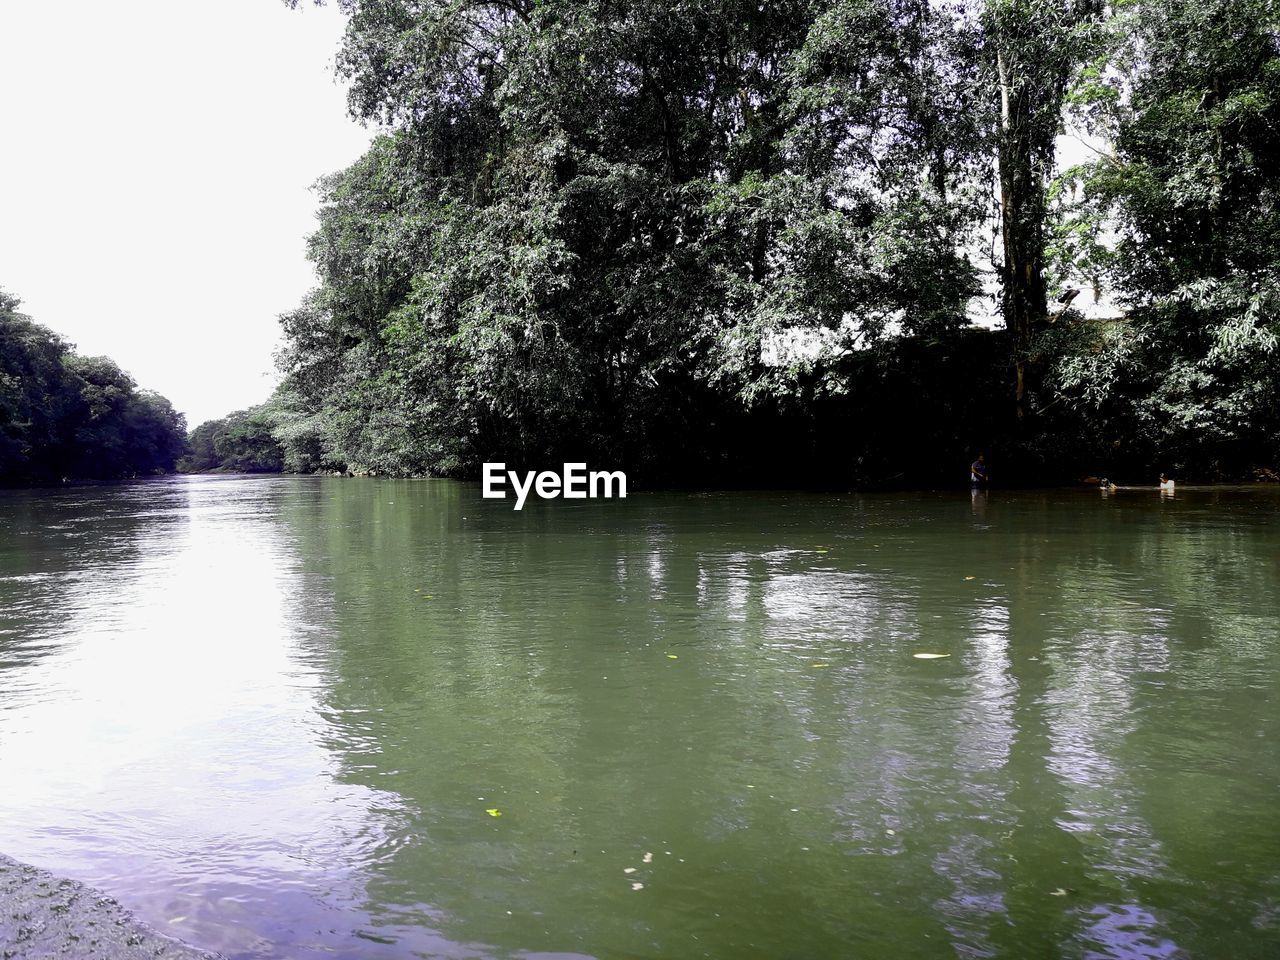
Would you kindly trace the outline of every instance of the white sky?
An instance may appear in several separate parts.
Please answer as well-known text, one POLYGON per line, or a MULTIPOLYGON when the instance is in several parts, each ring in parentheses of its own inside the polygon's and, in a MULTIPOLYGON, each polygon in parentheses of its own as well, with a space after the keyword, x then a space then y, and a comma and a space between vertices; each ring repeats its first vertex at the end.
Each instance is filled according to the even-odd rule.
POLYGON ((22 311, 74 342, 82 354, 108 354, 146 388, 157 389, 187 415, 190 426, 266 399, 276 383, 271 354, 278 342, 277 315, 293 307, 315 283, 303 238, 315 227, 313 181, 354 161, 366 147, 371 135, 346 116, 345 93, 331 73, 344 19, 332 8, 289 10, 278 0, 0 0, 0 286, 24 300, 22 311))

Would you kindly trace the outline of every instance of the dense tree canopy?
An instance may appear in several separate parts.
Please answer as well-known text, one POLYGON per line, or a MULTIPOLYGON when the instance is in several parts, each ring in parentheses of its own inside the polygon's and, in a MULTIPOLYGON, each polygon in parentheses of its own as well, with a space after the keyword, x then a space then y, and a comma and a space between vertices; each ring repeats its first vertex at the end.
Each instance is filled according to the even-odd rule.
POLYGON ((891 322, 912 332, 933 332, 962 322, 966 300, 978 290, 975 270, 954 242, 956 231, 978 216, 969 183, 978 162, 970 101, 976 96, 976 71, 960 54, 974 39, 926 3, 841 1, 815 15, 808 3, 759 4, 348 4, 351 21, 340 67, 351 78, 353 111, 388 128, 360 163, 328 180, 312 253, 324 283, 313 299, 286 319, 288 385, 315 413, 331 456, 384 470, 458 472, 491 455, 531 461, 574 454, 643 466, 679 438, 700 439, 708 413, 731 397, 792 392, 785 370, 761 365, 762 347, 779 330, 819 329, 841 343, 880 336, 891 322))
POLYGON ((272 434, 277 421, 270 403, 260 406, 232 413, 223 418, 202 423, 192 430, 188 442, 188 452, 178 463, 179 471, 193 473, 219 471, 246 473, 279 472, 285 467, 282 447, 272 434))
POLYGON ((80 357, 56 334, 17 311, 21 302, 0 290, 0 484, 59 482, 72 479, 118 479, 172 470, 185 448, 185 422, 168 401, 154 392, 139 390, 133 380, 107 357, 80 357))
POLYGON ((285 322, 284 387, 274 401, 275 434, 292 469, 351 467, 394 473, 470 474, 486 458, 538 465, 572 456, 662 475, 674 465, 718 471, 794 454, 803 435, 813 457, 837 444, 850 458, 851 479, 891 476, 901 450, 871 418, 905 417, 924 395, 937 399, 920 440, 957 460, 982 443, 1048 472, 1067 454, 1086 472, 1125 458, 1136 468, 1170 456, 1186 468, 1230 472, 1274 462, 1277 17, 1273 0, 989 0, 976 4, 922 0, 633 0, 341 0, 350 22, 338 61, 355 115, 381 130, 365 157, 321 184, 320 228, 310 242, 321 285, 285 322), (1105 275, 1124 297, 1125 320, 1088 323, 1056 299, 1079 274, 1105 275), (1105 159, 1055 180, 1055 142, 1066 118, 1091 125, 1110 145, 1105 159), (998 281, 1005 329, 979 350, 962 334, 989 274, 998 281), (909 361, 938 371, 927 384, 888 369, 909 361))
POLYGON ((1275 467, 1280 459, 1280 46, 1280 5, 1273 0, 1165 0, 1132 5, 1112 24, 1113 38, 1081 96, 1115 151, 1068 175, 1083 182, 1082 199, 1070 211, 1064 233, 1083 226, 1085 237, 1109 228, 1117 238, 1109 248, 1091 242, 1077 255, 1108 275, 1122 293, 1128 314, 1126 322, 1076 332, 1085 340, 1061 347, 1057 375, 1062 394, 1112 443, 1132 446, 1135 456, 1202 473, 1238 474, 1256 465, 1275 467))

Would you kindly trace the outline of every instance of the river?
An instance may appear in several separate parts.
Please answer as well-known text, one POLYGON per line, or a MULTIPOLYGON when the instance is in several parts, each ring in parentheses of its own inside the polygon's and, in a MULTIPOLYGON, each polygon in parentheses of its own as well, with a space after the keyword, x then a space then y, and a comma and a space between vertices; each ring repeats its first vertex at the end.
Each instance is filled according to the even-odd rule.
POLYGON ((0 852, 103 888, 159 930, 232 958, 1029 958, 1239 958, 1280 956, 1280 495, 1275 488, 1178 490, 886 494, 642 493, 611 501, 484 501, 476 484, 373 479, 178 477, 107 488, 0 492, 0 852))

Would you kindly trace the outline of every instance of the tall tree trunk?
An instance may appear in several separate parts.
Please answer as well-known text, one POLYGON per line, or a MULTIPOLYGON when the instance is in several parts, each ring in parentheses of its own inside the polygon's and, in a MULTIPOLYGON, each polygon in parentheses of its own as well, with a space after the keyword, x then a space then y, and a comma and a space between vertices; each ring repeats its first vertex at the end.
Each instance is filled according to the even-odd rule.
POLYGON ((1001 97, 1001 124, 998 146, 1003 262, 1001 273, 1003 319, 1013 341, 1013 356, 1016 372, 1015 399, 1018 419, 1027 416, 1027 392, 1033 385, 1032 342, 1048 315, 1047 294, 1044 276, 1044 224, 1046 213, 1044 156, 1046 144, 1041 143, 1046 117, 1032 115, 1032 111, 1053 109, 1052 125, 1056 128, 1060 95, 1045 103, 1030 90, 1029 78, 1015 77, 1006 50, 998 50, 997 60, 1001 97))
POLYGON ((1102 0, 988 0, 987 15, 995 52, 1000 96, 998 155, 1004 260, 1002 269, 1003 317, 1012 339, 1016 376, 1016 408, 1019 419, 1026 418, 1038 375, 1033 350, 1035 336, 1047 323, 1048 310, 1044 263, 1047 210, 1046 183, 1054 163, 1056 140, 1069 78, 1088 48, 1083 26, 1102 17, 1102 0))

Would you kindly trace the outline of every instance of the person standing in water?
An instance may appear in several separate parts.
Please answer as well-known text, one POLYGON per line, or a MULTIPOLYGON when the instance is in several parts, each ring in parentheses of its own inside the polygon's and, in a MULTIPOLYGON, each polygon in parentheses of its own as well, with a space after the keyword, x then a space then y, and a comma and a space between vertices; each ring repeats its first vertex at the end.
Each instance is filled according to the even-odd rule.
POLYGON ((971 465, 971 486, 976 487, 986 486, 989 478, 989 472, 985 460, 984 454, 980 452, 975 460, 971 465))
POLYGON ((1162 491, 1173 492, 1175 488, 1174 480, 1167 478, 1165 474, 1161 472, 1159 479, 1159 489, 1162 491))

